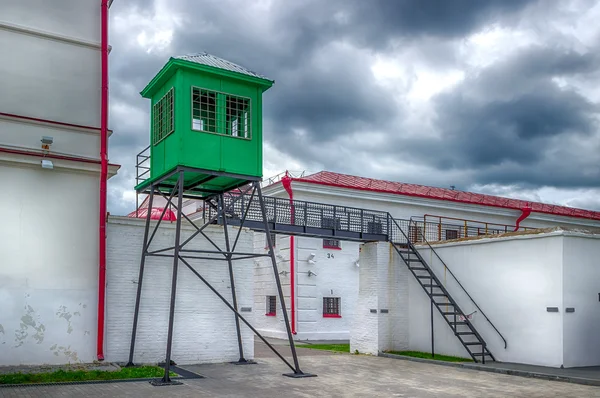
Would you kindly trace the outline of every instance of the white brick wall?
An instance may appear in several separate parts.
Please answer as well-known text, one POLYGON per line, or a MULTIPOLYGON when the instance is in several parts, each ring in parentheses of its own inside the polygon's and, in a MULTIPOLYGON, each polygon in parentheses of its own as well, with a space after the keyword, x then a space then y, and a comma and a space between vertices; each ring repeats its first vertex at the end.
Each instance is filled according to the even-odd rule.
POLYGON ((408 273, 389 244, 385 242, 363 244, 360 254, 360 264, 358 298, 356 306, 356 311, 352 320, 352 328, 350 336, 351 352, 357 350, 361 353, 374 354, 386 350, 402 350, 408 348, 408 273))
MULTIPOLYGON (((179 263, 172 358, 178 364, 236 361, 239 357, 234 315, 218 297, 211 292, 185 265, 179 263)), ((111 361, 126 361, 128 357, 145 221, 120 217, 111 217, 108 224, 107 237, 108 256, 107 263, 106 336, 106 360, 111 361)), ((173 258, 147 257, 145 270, 134 361, 148 363, 162 361, 165 357, 173 258)), ((238 307, 252 307, 252 312, 242 312, 243 316, 253 324, 254 311, 262 312, 262 308, 253 308, 253 284, 254 280, 252 260, 233 261, 238 307)), ((221 261, 191 260, 191 264, 204 277, 231 303, 231 291, 227 262, 221 261)), ((175 223, 162 223, 149 250, 172 246, 174 241, 175 223)), ((243 346, 246 359, 253 358, 253 332, 242 323, 243 346)), ((236 248, 241 252, 253 252, 252 231, 243 230, 236 248)), ((204 231, 219 247, 224 247, 224 236, 222 226, 210 226, 204 231)), ((186 246, 191 249, 215 249, 203 237, 197 237, 186 246)), ((185 224, 182 228, 182 239, 186 239, 195 229, 185 224)), ((235 236, 237 229, 230 226, 230 235, 235 236)))
MULTIPOLYGON (((256 327, 263 336, 279 338, 287 338, 285 326, 273 270, 272 261, 270 257, 260 257, 255 259, 253 265, 255 282, 254 283, 254 302, 256 327), (276 296, 277 305, 276 310, 276 316, 266 316, 267 309, 266 304, 266 296, 276 296)), ((289 252, 289 237, 282 235, 276 235, 276 241, 274 250, 276 255, 277 268, 277 272, 286 271, 290 271, 289 252)), ((287 311, 289 317, 290 305, 290 273, 286 275, 280 275, 280 279, 284 296, 287 311)), ((268 253, 265 234, 257 232, 254 235, 254 251, 257 253, 266 254, 268 253)))

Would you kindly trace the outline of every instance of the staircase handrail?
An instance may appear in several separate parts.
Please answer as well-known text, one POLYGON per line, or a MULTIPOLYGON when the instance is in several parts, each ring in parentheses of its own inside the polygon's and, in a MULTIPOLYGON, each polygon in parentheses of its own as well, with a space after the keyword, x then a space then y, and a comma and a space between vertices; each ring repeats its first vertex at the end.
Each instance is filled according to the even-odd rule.
POLYGON ((436 256, 460 287, 467 296, 492 327, 501 338, 503 340, 505 350, 507 347, 507 341, 493 323, 487 316, 472 297, 467 291, 448 266, 441 258, 429 242, 425 237, 423 233, 418 227, 417 223, 413 220, 412 216, 409 221, 409 231, 410 229, 410 225, 414 224, 416 228, 415 229, 422 237, 424 243, 428 246, 432 253, 436 256))

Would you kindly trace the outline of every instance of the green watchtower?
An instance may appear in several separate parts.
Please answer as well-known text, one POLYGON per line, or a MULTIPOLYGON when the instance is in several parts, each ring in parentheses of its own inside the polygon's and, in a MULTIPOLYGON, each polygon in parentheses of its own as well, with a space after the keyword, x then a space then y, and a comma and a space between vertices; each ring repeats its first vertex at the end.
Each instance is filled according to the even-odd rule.
POLYGON ((178 178, 176 170, 184 170, 184 185, 188 194, 202 196, 226 191, 262 177, 262 94, 273 85, 273 81, 241 66, 206 53, 200 53, 170 58, 168 62, 141 92, 142 97, 151 99, 150 170, 150 177, 135 187, 138 192, 156 184, 163 187, 174 186, 178 178))

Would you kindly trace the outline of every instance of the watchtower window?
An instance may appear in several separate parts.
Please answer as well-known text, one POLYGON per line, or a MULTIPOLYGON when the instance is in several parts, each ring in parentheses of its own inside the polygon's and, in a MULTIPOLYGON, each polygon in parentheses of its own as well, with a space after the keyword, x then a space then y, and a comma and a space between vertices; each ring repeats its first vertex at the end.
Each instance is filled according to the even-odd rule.
POLYGON ((197 88, 193 88, 192 99, 192 110, 193 114, 192 119, 192 128, 193 130, 217 133, 217 93, 207 90, 197 88))
POLYGON ((251 121, 250 108, 250 101, 249 99, 227 94, 226 99, 226 134, 236 137, 251 138, 251 132, 250 125, 251 121))
POLYGON ((251 118, 250 99, 237 96, 199 88, 192 87, 192 130, 228 135, 234 137, 247 138, 251 138, 251 118))
POLYGON ((153 109, 153 144, 156 144, 174 131, 174 96, 173 94, 174 90, 172 87, 159 101, 154 104, 153 109))

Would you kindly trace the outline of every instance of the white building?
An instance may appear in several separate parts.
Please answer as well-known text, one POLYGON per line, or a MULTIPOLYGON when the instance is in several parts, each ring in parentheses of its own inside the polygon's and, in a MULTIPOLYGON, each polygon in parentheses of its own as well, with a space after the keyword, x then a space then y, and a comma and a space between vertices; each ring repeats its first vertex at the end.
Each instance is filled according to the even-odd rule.
MULTIPOLYGON (((63 363, 78 360, 90 362, 103 355, 102 326, 99 326, 99 271, 102 267, 100 224, 105 212, 101 207, 101 177, 102 173, 101 140, 108 135, 106 120, 107 109, 107 65, 108 49, 106 24, 102 24, 101 11, 107 11, 107 1, 93 0, 8 0, 2 2, 0 17, 0 88, 0 180, 5 188, 0 198, 0 207, 5 209, 0 232, 0 366, 27 363, 63 363)), ((106 178, 115 175, 120 166, 107 164, 106 178)))
MULTIPOLYGON (((497 361, 556 367, 598 366, 600 362, 600 343, 595 332, 600 326, 598 282, 600 275, 597 259, 600 254, 600 235, 558 228, 550 228, 495 237, 485 237, 432 244, 435 254, 425 245, 418 249, 485 341, 497 361), (464 286, 464 290, 458 285, 457 280, 464 286), (457 279, 449 274, 450 269, 457 279)), ((431 309, 429 298, 397 254, 390 255, 390 245, 386 242, 364 244, 361 254, 358 298, 351 329, 351 351, 375 354, 387 351, 413 351, 432 352, 432 334, 435 354, 469 357, 467 352, 437 309, 431 309)), ((452 306, 446 306, 441 302, 443 311, 452 312, 452 306)), ((457 331, 465 331, 465 326, 458 326, 457 331)))
MULTIPOLYGON (((501 229, 512 230, 520 218, 521 226, 533 228, 561 226, 567 228, 600 228, 600 212, 569 208, 452 190, 378 180, 327 172, 319 173, 290 180, 294 200, 299 200, 390 212, 394 218, 409 219, 416 216, 422 221, 426 214, 428 226, 425 230, 429 240, 463 238, 465 224, 470 234, 483 234, 501 229), (478 220, 483 222, 475 222, 466 220, 478 220), (437 230, 438 222, 442 227, 437 230)), ((353 320, 359 299, 359 280, 361 271, 359 257, 360 243, 278 235, 276 250, 283 284, 296 338, 302 340, 350 339, 353 320), (333 306, 334 314, 324 314, 324 307, 333 306)), ((268 274, 268 264, 262 259, 256 266, 255 307, 266 306, 270 296, 274 295, 273 277, 268 274)), ((273 337, 282 337, 285 331, 281 314, 270 314, 266 308, 264 317, 257 316, 257 324, 262 332, 273 337)), ((289 194, 281 181, 264 188, 264 195, 288 198, 289 194)), ((255 241, 255 250, 264 250, 264 234, 257 234, 255 241)), ((486 279, 487 275, 474 273, 473 280, 486 279)), ((415 294, 427 301, 427 296, 421 291, 415 290, 415 294)), ((388 255, 391 259, 394 254, 388 247, 388 255)))

